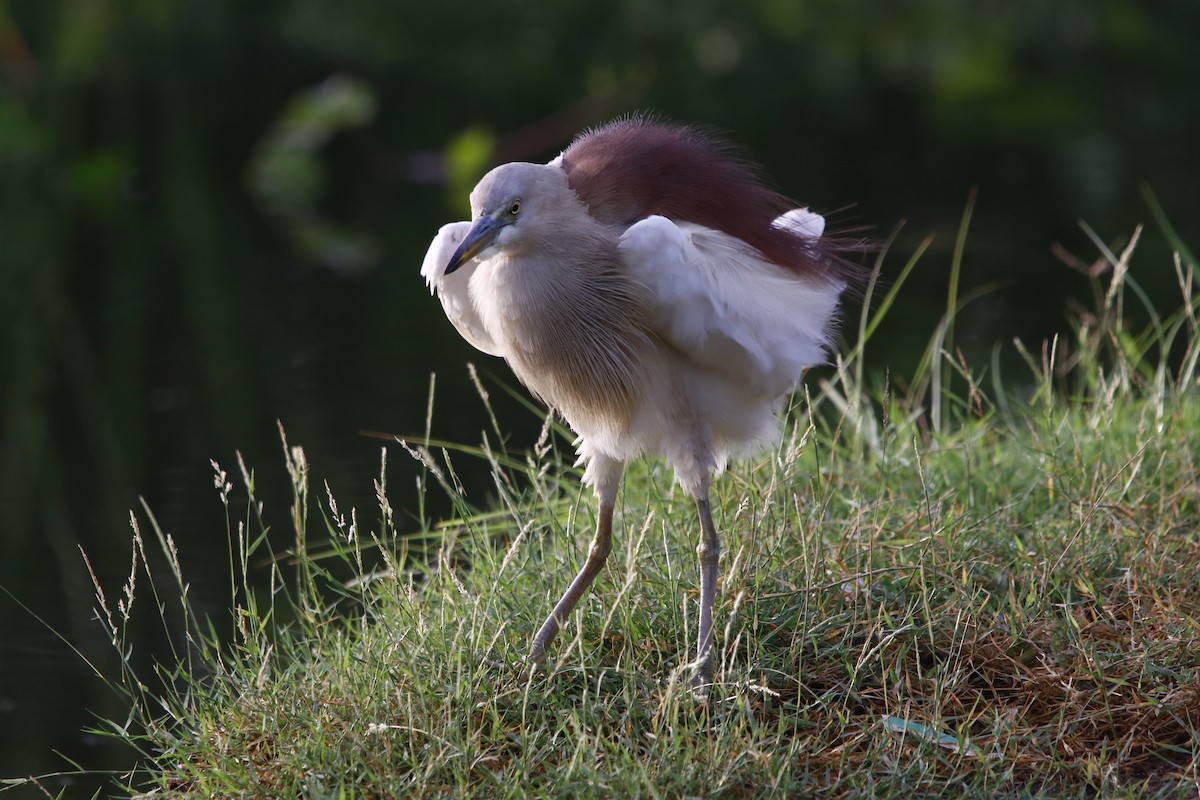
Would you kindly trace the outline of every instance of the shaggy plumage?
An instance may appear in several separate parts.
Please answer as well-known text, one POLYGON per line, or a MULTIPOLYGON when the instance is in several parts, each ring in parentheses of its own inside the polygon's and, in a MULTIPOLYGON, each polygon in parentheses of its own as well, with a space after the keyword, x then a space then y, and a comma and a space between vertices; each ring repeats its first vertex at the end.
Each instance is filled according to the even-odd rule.
POLYGON ((566 420, 578 435, 577 448, 600 502, 600 520, 586 563, 533 641, 531 659, 536 663, 601 567, 611 547, 611 515, 625 462, 642 454, 662 455, 672 464, 680 485, 695 498, 701 521, 701 592, 696 681, 711 683, 711 633, 719 544, 708 506, 709 476, 732 456, 749 453, 777 437, 779 406, 807 367, 825 360, 840 294, 860 276, 842 257, 843 244, 823 238, 824 220, 765 187, 752 168, 719 139, 691 128, 636 119, 619 121, 583 135, 548 165, 508 163, 487 174, 471 194, 473 221, 445 225, 431 244, 421 271, 457 330, 478 349, 504 358, 527 387, 566 420))

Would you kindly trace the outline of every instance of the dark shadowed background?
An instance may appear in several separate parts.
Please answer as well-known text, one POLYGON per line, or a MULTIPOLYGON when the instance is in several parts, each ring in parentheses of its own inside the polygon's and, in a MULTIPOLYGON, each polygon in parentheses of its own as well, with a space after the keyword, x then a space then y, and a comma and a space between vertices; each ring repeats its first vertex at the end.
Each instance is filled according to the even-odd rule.
MULTIPOLYGON (((382 442, 359 433, 423 431, 430 372, 439 373, 432 431, 444 438, 476 444, 488 422, 463 366, 469 359, 511 383, 504 365, 471 351, 445 320, 417 275, 426 244, 443 222, 466 217, 466 192, 487 167, 502 160, 549 160, 581 128, 642 109, 725 130, 760 162, 780 189, 844 226, 871 226, 882 239, 905 221, 885 265, 894 276, 925 235, 937 236, 875 344, 869 363, 898 377, 910 371, 942 311, 956 231, 972 190, 978 193, 964 260, 963 289, 993 287, 958 323, 957 342, 968 358, 987 364, 994 346, 1018 336, 1033 345, 1065 328, 1066 297, 1087 295, 1087 281, 1053 256, 1056 243, 1090 262, 1097 253, 1078 221, 1115 247, 1146 223, 1132 274, 1156 304, 1174 303, 1170 251, 1147 192, 1194 249, 1200 241, 1200 61, 1194 56, 1200 9, 1195 0, 1035 0, 889 3, 866 0, 752 0, 735 4, 682 0, 420 2, 405 0, 0 0, 0 588, 0 778, 65 769, 70 759, 91 768, 127 768, 134 755, 81 730, 103 718, 124 719, 123 703, 84 663, 113 671, 114 655, 98 623, 82 545, 114 605, 129 569, 130 515, 142 495, 182 550, 194 602, 228 628, 228 544, 209 459, 236 473, 235 451, 245 456, 284 548, 289 493, 275 420, 308 452, 316 480, 327 480, 343 506, 371 510, 382 442)), ((174 632, 146 607, 134 620, 135 662, 146 664, 174 632)), ((499 391, 491 393, 517 448, 534 436, 538 421, 499 391)), ((396 449, 388 474, 403 533, 415 472, 396 449)), ((487 503, 487 481, 467 474, 478 502, 487 503)))

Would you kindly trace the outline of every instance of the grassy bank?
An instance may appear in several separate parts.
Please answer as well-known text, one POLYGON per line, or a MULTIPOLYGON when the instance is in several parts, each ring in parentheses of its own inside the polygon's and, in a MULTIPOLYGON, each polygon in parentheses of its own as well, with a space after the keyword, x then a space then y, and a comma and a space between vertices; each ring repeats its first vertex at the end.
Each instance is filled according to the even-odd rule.
MULTIPOLYGON (((935 331, 929 357, 904 390, 871 384, 859 367, 877 317, 864 317, 856 350, 794 405, 779 448, 716 479, 713 510, 725 544, 718 598, 717 685, 705 702, 688 688, 697 589, 694 510, 658 460, 633 465, 618 504, 617 543, 608 567, 556 642, 549 667, 529 676, 522 664, 529 638, 582 561, 594 520, 594 503, 579 487, 567 438, 551 427, 530 455, 409 441, 409 452, 427 465, 423 492, 447 492, 456 506, 455 520, 424 520, 425 534, 399 540, 392 526, 393 507, 411 504, 380 475, 378 509, 339 510, 298 449, 284 445, 294 485, 295 548, 272 568, 272 591, 254 591, 244 577, 264 555, 258 503, 249 471, 216 467, 217 488, 229 509, 236 642, 217 643, 228 622, 202 619, 184 602, 181 611, 188 634, 165 696, 150 696, 130 672, 113 679, 134 701, 131 719, 110 726, 144 753, 144 766, 128 782, 155 797, 252 796, 696 797, 977 795, 1062 796, 1194 796, 1200 783, 1200 398, 1196 390, 1196 302, 1182 266, 1183 310, 1135 332, 1125 322, 1124 303, 1137 301, 1126 272, 1132 246, 1096 278, 1095 307, 1078 318, 1075 339, 1022 350, 1028 368, 1012 375, 966 370, 952 346, 952 312, 935 331), (457 489, 454 465, 467 458, 489 458, 495 476, 494 507, 474 509, 457 489)), ((171 544, 146 510, 135 517, 135 564, 127 587, 106 587, 98 605, 118 649, 127 613, 156 613, 156 586, 187 586, 180 573, 145 576, 146 551, 171 544)), ((891 296, 876 299, 874 315, 886 313, 891 296)))

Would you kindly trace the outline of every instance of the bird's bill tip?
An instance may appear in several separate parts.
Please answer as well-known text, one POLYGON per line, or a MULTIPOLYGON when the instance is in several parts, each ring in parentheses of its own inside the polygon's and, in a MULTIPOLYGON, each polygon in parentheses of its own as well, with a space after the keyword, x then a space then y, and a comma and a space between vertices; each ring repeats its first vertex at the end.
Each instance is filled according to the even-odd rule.
POLYGON ((482 216, 478 221, 474 223, 451 257, 444 272, 445 276, 451 274, 491 245, 504 223, 491 216, 482 216))

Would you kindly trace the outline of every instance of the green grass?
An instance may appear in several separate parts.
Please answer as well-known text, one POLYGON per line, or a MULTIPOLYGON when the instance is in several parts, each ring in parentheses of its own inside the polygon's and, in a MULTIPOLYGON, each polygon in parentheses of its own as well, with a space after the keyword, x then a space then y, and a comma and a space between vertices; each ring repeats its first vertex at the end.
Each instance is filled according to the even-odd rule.
MULTIPOLYGON (((1195 796, 1200 782, 1200 405, 1193 273, 1179 260, 1182 310, 1132 331, 1122 304, 1138 293, 1127 272, 1136 236, 1096 282, 1096 303, 1077 323, 1075 339, 1024 350, 1029 369, 1016 375, 969 371, 953 347, 953 318, 964 302, 953 292, 924 364, 903 395, 862 378, 861 355, 901 281, 859 328, 860 345, 794 407, 779 448, 716 479, 713 506, 725 547, 717 603, 717 685, 705 701, 688 690, 697 598, 695 511, 660 460, 633 465, 620 497, 614 551, 608 566, 551 649, 551 665, 529 676, 523 662, 529 639, 577 569, 592 531, 595 503, 580 487, 567 440, 552 426, 530 454, 409 442, 427 469, 419 494, 446 492, 458 513, 403 541, 394 535, 393 510, 414 502, 379 479, 380 509, 347 513, 312 479, 302 451, 285 446, 294 485, 294 552, 271 568, 272 590, 255 592, 246 579, 265 548, 258 507, 252 475, 240 469, 249 505, 230 511, 236 642, 220 643, 214 626, 182 602, 188 641, 164 671, 173 689, 153 697, 130 671, 113 679, 131 695, 131 717, 109 727, 145 756, 129 785, 154 797, 630 797, 1195 796), (495 477, 494 508, 473 509, 457 488, 454 465, 468 458, 488 458, 495 477), (386 570, 370 572, 370 556, 382 553, 386 570)), ((116 647, 133 598, 155 590, 142 565, 152 540, 171 545, 146 509, 136 522, 134 568, 119 601, 98 601, 116 647)), ((228 504, 232 482, 218 467, 217 486, 228 504)), ((169 580, 186 599, 186 578, 175 568, 169 580)), ((137 611, 158 614, 168 592, 137 611)))

